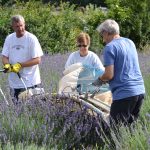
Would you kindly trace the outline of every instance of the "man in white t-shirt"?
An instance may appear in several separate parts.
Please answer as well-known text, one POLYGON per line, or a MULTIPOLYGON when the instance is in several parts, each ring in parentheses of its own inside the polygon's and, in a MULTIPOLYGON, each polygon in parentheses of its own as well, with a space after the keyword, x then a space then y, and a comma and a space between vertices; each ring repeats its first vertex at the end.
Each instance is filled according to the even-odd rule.
POLYGON ((84 65, 89 66, 94 68, 98 68, 104 70, 103 64, 102 63, 100 59, 94 52, 90 51, 89 52, 90 42, 90 37, 87 33, 81 32, 77 38, 77 47, 80 49, 76 51, 72 53, 71 53, 65 65, 65 69, 71 65, 77 63, 82 63, 84 65))
POLYGON ((43 54, 40 44, 36 36, 32 34, 25 30, 25 22, 24 18, 20 15, 16 15, 11 18, 11 24, 14 31, 15 32, 11 34, 6 37, 2 52, 2 61, 4 65, 5 72, 9 72, 9 78, 8 76, 9 81, 9 85, 11 89, 12 89, 14 93, 13 96, 17 99, 18 99, 18 95, 23 91, 25 90, 25 86, 28 88, 32 88, 36 87, 41 83, 39 67, 38 65, 41 61, 41 57, 43 54), (24 85, 20 78, 19 79, 18 73, 19 73, 25 84, 24 85))

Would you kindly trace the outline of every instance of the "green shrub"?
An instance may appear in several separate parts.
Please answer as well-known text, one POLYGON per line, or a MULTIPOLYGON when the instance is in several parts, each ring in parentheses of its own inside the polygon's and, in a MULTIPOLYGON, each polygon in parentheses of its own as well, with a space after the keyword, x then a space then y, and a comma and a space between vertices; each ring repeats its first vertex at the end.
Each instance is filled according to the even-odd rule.
POLYGON ((42 1, 38 1, 34 0, 34 1, 29 0, 28 2, 17 0, 13 6, 9 8, 9 5, 0 6, 0 12, 1 10, 0 19, 0 47, 2 47, 6 36, 13 31, 12 30, 10 24, 10 17, 15 14, 20 14, 24 16, 26 21, 27 30, 37 36, 42 46, 43 50, 47 51, 50 53, 63 53, 68 51, 72 51, 76 50, 76 38, 78 34, 82 31, 86 31, 91 37, 91 50, 99 53, 103 47, 101 39, 96 31, 97 25, 107 18, 111 18, 116 20, 119 24, 121 29, 121 35, 127 37, 131 38, 136 44, 138 48, 141 46, 143 47, 145 44, 149 44, 150 34, 150 18, 149 14, 150 10, 150 5, 148 5, 148 0, 139 0, 139 2, 126 0, 106 0, 107 5, 109 10, 103 12, 100 8, 90 4, 85 7, 79 8, 75 5, 71 5, 70 3, 60 3, 59 7, 55 7, 55 4, 53 5, 49 3, 47 4, 43 4, 42 1))
POLYGON ((106 0, 106 2, 108 6, 109 11, 108 12, 108 18, 112 18, 116 20, 120 25, 121 29, 121 33, 123 36, 131 38, 135 43, 136 43, 137 47, 143 46, 142 47, 149 42, 150 36, 150 9, 149 0, 131 0, 133 1, 127 0, 106 0))
MULTIPOLYGON (((2 25, 0 27, 0 34, 2 35, 0 41, 0 46, 2 47, 6 35, 12 32, 9 22, 11 16, 15 14, 20 14, 24 16, 26 21, 27 29, 29 31, 37 36, 42 46, 43 50, 47 50, 51 53, 58 53, 58 52, 62 53, 68 51, 72 51, 76 49, 76 38, 78 34, 82 31, 87 31, 90 35, 90 36, 94 37, 95 32, 94 31, 96 27, 96 25, 100 18, 103 18, 103 14, 100 9, 96 9, 91 5, 86 8, 86 12, 84 14, 81 10, 76 10, 76 6, 75 5, 71 5, 68 3, 61 3, 58 11, 54 6, 49 4, 45 5, 40 2, 31 1, 26 3, 24 2, 20 2, 18 1, 12 8, 4 6, 0 8, 3 9, 3 10, 1 14, 2 25)), ((100 41, 96 40, 96 47, 97 49, 100 44, 101 46, 100 41)), ((94 41, 92 44, 93 50, 95 49, 95 48, 94 41)))

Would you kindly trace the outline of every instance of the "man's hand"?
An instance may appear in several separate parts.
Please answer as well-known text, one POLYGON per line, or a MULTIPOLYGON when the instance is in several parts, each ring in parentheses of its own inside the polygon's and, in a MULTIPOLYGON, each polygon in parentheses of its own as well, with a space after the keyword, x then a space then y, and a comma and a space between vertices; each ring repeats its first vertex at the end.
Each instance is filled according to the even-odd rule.
POLYGON ((17 63, 11 66, 11 72, 13 72, 18 73, 22 67, 20 63, 17 63))
POLYGON ((102 86, 102 84, 106 83, 99 78, 95 80, 92 84, 94 86, 102 86))
POLYGON ((11 65, 10 64, 6 64, 3 66, 4 72, 4 73, 8 73, 11 72, 11 65))

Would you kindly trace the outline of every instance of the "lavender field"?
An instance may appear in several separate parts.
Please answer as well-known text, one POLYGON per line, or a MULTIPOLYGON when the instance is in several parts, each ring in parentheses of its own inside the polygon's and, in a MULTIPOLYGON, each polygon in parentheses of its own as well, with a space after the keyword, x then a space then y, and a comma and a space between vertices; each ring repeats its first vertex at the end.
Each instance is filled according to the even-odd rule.
MULTIPOLYGON (((65 149, 85 149, 89 150, 93 149, 102 150, 112 149, 124 150, 129 149, 127 150, 139 149, 146 150, 150 148, 150 90, 149 82, 150 82, 149 76, 150 72, 150 55, 147 51, 147 53, 139 53, 139 60, 141 68, 145 81, 146 88, 147 92, 146 99, 142 111, 141 116, 138 122, 133 128, 129 129, 123 126, 120 128, 120 132, 116 134, 112 131, 108 131, 106 125, 102 121, 101 117, 97 115, 98 116, 89 115, 87 107, 80 105, 74 102, 71 97, 47 95, 45 102, 40 98, 34 98, 30 99, 26 102, 19 103, 16 107, 11 102, 8 85, 7 78, 7 74, 1 73, 0 78, 0 85, 10 105, 7 106, 2 95, 0 95, 1 100, 0 103, 0 143, 1 149, 11 149, 16 150, 25 149, 29 150, 40 149, 56 149, 60 150, 65 149)), ((58 82, 62 76, 62 72, 64 68, 65 63, 69 55, 69 53, 63 54, 47 55, 43 56, 40 66, 41 73, 42 83, 45 89, 46 93, 57 93, 58 87, 58 82)))
MULTIPOLYGON (((70 53, 65 53, 67 54, 58 54, 50 55, 46 54, 42 57, 42 61, 40 65, 41 75, 42 83, 46 91, 52 93, 49 91, 57 92, 58 88, 58 83, 61 78, 63 75, 62 73, 64 69, 65 64, 70 53)), ((150 56, 150 52, 148 51, 145 53, 140 53, 138 54, 139 58, 139 61, 141 69, 143 76, 148 76, 150 73, 150 60, 149 62, 150 56)), ((1 81, 0 83, 6 85, 2 88, 4 89, 8 88, 8 86, 6 74, 1 73, 0 79, 1 77, 1 81)), ((100 58, 102 61, 103 63, 103 56, 99 54, 100 58)), ((1 63, 1 67, 2 69, 2 65, 1 63)))
MULTIPOLYGON (((63 76, 62 73, 64 69, 65 63, 66 62, 68 57, 70 53, 66 53, 68 54, 63 54, 47 55, 43 56, 42 61, 41 68, 41 72, 43 84, 48 88, 45 89, 51 89, 54 85, 55 89, 57 84, 58 84, 58 80, 63 76)), ((146 76, 150 74, 150 53, 149 51, 144 53, 140 53, 138 54, 139 58, 139 61, 141 69, 143 76, 146 76)), ((102 55, 99 54, 101 60, 103 61, 103 59, 102 55)))

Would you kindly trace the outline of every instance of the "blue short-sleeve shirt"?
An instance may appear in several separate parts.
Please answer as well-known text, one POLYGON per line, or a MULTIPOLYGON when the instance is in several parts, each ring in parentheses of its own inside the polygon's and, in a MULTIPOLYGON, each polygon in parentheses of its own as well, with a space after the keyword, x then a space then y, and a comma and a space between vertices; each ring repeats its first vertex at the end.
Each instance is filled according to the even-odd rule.
POLYGON ((143 80, 139 65, 138 58, 138 56, 135 45, 131 40, 126 38, 121 37, 113 40, 105 46, 104 51, 104 66, 114 65, 114 75, 113 79, 109 82, 113 97, 113 100, 117 100, 129 97, 134 96, 145 93, 145 89, 143 80))

